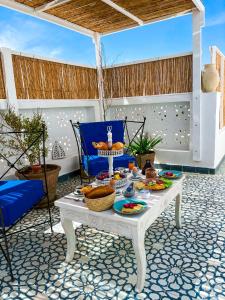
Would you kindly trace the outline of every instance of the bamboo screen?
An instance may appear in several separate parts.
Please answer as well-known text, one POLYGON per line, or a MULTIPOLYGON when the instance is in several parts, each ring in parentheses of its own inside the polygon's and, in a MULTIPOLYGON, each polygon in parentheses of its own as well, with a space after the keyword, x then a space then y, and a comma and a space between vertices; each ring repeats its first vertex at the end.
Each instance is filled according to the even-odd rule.
POLYGON ((97 75, 96 69, 82 67, 54 62, 16 55, 12 55, 13 62, 15 81, 17 96, 18 99, 93 99, 98 98, 97 75))
POLYGON ((185 56, 153 61, 106 69, 104 73, 105 81, 105 93, 106 97, 113 98, 136 96, 152 95, 176 93, 192 92, 192 55, 185 56))
POLYGON ((5 99, 6 97, 5 89, 4 80, 3 71, 2 64, 2 60, 0 55, 0 99, 5 99))

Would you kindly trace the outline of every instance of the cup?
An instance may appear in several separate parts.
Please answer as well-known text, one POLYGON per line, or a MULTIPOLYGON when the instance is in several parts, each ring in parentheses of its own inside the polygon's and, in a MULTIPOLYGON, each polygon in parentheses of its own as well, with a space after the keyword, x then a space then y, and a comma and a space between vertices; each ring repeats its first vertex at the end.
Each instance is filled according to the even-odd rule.
POLYGON ((130 173, 135 166, 135 162, 133 161, 129 161, 128 166, 130 173))

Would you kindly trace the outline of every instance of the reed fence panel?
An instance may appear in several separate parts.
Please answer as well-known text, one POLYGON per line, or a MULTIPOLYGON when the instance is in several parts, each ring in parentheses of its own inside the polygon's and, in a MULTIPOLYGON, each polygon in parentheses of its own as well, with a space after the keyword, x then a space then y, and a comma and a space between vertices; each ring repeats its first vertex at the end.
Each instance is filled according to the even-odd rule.
POLYGON ((225 127, 225 56, 217 47, 213 46, 211 49, 211 62, 217 65, 216 66, 216 67, 219 73, 220 78, 220 82, 217 88, 217 92, 221 92, 221 97, 220 116, 220 128, 225 127))
POLYGON ((185 56, 177 57, 147 62, 109 68, 104 70, 105 96, 108 98, 114 98, 138 96, 153 95, 164 94, 179 93, 192 92, 192 55, 187 55, 185 56))
POLYGON ((4 80, 3 70, 2 63, 2 59, 0 54, 0 99, 5 99, 6 97, 5 87, 4 80))
POLYGON ((17 55, 12 55, 14 71, 16 90, 18 99, 94 99, 98 98, 97 75, 96 69, 71 65, 49 61, 17 55))

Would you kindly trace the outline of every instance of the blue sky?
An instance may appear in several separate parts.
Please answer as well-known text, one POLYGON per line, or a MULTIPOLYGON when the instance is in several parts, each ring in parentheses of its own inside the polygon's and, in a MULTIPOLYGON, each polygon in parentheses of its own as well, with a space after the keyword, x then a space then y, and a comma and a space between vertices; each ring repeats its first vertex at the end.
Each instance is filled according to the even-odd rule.
MULTIPOLYGON (((95 65, 95 59, 94 46, 90 38, 55 25, 2 7, 0 7, 0 47, 8 47, 15 50, 29 53, 81 63, 95 65)), ((191 51, 192 47, 192 41, 191 32, 192 28, 191 15, 161 22, 131 30, 107 36, 102 39, 107 64, 126 62, 141 59, 156 57, 184 52, 191 51)), ((203 0, 206 10, 206 25, 203 31, 203 62, 206 63, 210 61, 209 48, 210 45, 217 45, 225 54, 225 0, 203 0)))

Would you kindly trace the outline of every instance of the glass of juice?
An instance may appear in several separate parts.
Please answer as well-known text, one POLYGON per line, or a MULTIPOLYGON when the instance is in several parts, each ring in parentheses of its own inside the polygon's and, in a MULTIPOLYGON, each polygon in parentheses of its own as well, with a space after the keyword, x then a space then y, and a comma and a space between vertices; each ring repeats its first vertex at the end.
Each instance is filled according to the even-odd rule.
POLYGON ((128 166, 130 173, 135 166, 135 162, 133 161, 129 161, 128 166))

